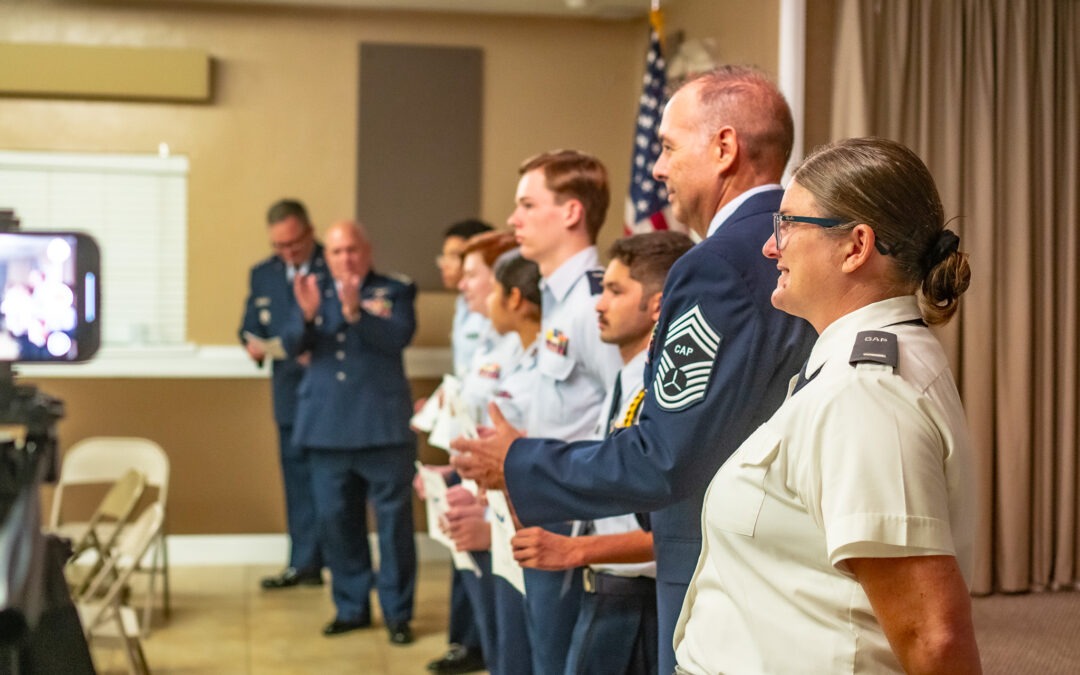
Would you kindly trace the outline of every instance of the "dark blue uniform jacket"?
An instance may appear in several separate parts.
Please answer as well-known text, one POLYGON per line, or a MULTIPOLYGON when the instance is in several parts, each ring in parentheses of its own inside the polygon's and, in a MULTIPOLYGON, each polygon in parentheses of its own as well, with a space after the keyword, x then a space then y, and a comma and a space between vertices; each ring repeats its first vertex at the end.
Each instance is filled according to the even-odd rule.
POLYGON ((414 335, 416 286, 412 283, 381 275, 371 271, 361 286, 361 319, 352 325, 345 322, 333 283, 329 278, 322 288, 323 296, 319 313, 313 322, 306 323, 298 306, 283 336, 289 355, 311 350, 312 357, 299 389, 299 405, 295 422, 293 440, 299 447, 348 449, 411 443, 414 439, 408 425, 412 412, 411 395, 403 364, 403 351, 414 335))
MULTIPOLYGON (((286 278, 285 263, 275 254, 253 267, 250 273, 249 293, 239 334, 243 343, 243 332, 250 332, 262 338, 280 336, 292 317, 296 304, 292 285, 286 278)), ((296 413, 297 401, 297 390, 305 369, 294 358, 274 361, 272 369, 273 401, 275 422, 285 427, 292 424, 296 413)), ((322 246, 317 244, 308 268, 310 273, 322 279, 328 277, 322 246)))

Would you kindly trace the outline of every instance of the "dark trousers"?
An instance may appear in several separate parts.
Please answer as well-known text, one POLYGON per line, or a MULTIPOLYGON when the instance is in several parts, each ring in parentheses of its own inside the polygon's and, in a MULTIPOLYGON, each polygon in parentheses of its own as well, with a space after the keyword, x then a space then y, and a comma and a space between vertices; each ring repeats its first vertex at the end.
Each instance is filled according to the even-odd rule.
POLYGON ((470 650, 481 650, 480 635, 462 578, 461 573, 457 569, 452 569, 450 604, 448 624, 448 642, 466 647, 470 650))
POLYGON ((487 658, 497 652, 496 637, 494 587, 490 553, 486 551, 471 552, 480 572, 480 577, 468 570, 459 571, 459 575, 468 595, 473 618, 479 634, 481 651, 487 658))
POLYGON ((493 657, 487 655, 486 660, 491 675, 532 675, 532 653, 526 623, 525 598, 513 585, 504 578, 493 575, 497 651, 493 657))
MULTIPOLYGON (((525 568, 524 573, 526 591, 525 598, 527 629, 532 650, 533 668, 536 675, 558 675, 564 672, 573 629, 580 609, 582 586, 580 570, 571 570, 551 572, 525 568)), ((559 534, 568 535, 571 530, 570 523, 543 526, 548 530, 559 534)))
POLYGON ((370 590, 376 585, 383 614, 387 622, 407 621, 412 618, 416 578, 416 560, 412 508, 411 482, 414 471, 415 445, 409 444, 357 449, 309 449, 323 555, 332 575, 332 595, 340 621, 370 619, 370 590), (380 563, 377 579, 373 576, 368 539, 366 504, 369 497, 373 504, 378 531, 380 563))
POLYGON ((289 566, 305 573, 321 571, 323 561, 318 536, 317 514, 309 459, 304 449, 291 443, 292 425, 278 425, 281 467, 285 492, 287 527, 290 540, 289 566))
POLYGON ((665 674, 674 672, 676 664, 673 643, 674 632, 682 606, 689 584, 676 582, 664 581, 657 579, 657 586, 658 654, 659 673, 665 674))
POLYGON ((569 675, 654 675, 657 671, 657 611, 655 590, 649 588, 647 593, 632 595, 620 595, 584 592, 582 606, 574 629, 565 672, 569 675))

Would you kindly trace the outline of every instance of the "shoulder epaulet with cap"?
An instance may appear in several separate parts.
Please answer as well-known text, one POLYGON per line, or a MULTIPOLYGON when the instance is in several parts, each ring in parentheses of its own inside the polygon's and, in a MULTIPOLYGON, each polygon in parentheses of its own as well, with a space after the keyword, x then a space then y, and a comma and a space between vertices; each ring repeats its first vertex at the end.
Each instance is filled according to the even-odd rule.
POLYGON ((853 367, 861 363, 874 363, 888 366, 894 368, 898 366, 898 343, 897 336, 893 333, 882 331, 864 331, 857 334, 849 362, 853 367))
POLYGON ((598 295, 602 293, 603 287, 603 270, 597 269, 590 269, 586 273, 590 286, 590 291, 591 295, 598 295))

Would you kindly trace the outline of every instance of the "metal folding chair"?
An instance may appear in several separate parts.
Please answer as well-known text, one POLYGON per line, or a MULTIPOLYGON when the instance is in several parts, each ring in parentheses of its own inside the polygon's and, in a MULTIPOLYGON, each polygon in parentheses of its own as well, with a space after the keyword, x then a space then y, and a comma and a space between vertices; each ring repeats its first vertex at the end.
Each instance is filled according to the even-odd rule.
MULTIPOLYGON (((160 445, 149 439, 134 437, 91 437, 78 442, 71 447, 63 458, 60 480, 53 497, 53 507, 50 514, 50 528, 62 530, 61 509, 65 487, 70 488, 77 485, 113 482, 127 469, 135 468, 145 475, 148 488, 156 489, 156 503, 160 504, 167 521, 167 505, 170 476, 170 460, 160 445)), ((149 575, 148 587, 141 625, 146 632, 150 628, 154 601, 160 575, 163 612, 167 618, 170 612, 170 596, 166 539, 167 524, 161 528, 153 545, 152 564, 138 571, 149 575)))
POLYGON ((83 598, 76 603, 87 640, 92 648, 96 645, 119 645, 124 651, 131 672, 141 675, 149 674, 149 670, 141 644, 141 629, 136 611, 122 601, 131 576, 139 569, 140 562, 161 532, 164 520, 164 511, 160 504, 154 503, 144 510, 136 520, 122 531, 108 558, 89 584, 83 598))
POLYGON ((56 533, 62 536, 70 536, 73 542, 73 554, 66 569, 72 589, 73 597, 77 598, 83 595, 94 576, 104 565, 124 526, 130 517, 145 490, 146 480, 141 472, 129 468, 109 489, 87 523, 58 529, 56 533), (88 572, 79 576, 78 570, 84 566, 81 561, 90 556, 86 554, 92 555, 88 572))

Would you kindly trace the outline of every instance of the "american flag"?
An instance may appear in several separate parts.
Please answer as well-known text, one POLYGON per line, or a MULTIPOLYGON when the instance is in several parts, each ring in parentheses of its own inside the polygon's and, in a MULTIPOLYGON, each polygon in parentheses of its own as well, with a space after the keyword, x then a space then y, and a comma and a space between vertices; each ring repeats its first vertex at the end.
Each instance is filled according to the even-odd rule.
POLYGON ((676 229, 685 232, 684 227, 671 216, 665 185, 652 177, 652 170, 661 150, 658 134, 663 107, 666 101, 665 93, 666 81, 665 63, 662 53, 660 38, 661 15, 659 10, 655 10, 650 14, 651 32, 636 126, 631 169, 631 178, 625 210, 624 233, 628 235, 658 230, 676 229))

